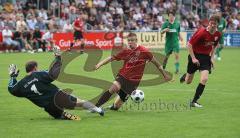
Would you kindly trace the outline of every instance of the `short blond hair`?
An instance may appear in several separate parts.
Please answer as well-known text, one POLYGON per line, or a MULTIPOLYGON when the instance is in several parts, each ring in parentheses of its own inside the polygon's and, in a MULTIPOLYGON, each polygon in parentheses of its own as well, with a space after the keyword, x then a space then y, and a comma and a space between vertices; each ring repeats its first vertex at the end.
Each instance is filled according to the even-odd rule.
POLYGON ((214 21, 218 23, 220 22, 220 16, 216 14, 214 14, 210 16, 209 21, 214 21))

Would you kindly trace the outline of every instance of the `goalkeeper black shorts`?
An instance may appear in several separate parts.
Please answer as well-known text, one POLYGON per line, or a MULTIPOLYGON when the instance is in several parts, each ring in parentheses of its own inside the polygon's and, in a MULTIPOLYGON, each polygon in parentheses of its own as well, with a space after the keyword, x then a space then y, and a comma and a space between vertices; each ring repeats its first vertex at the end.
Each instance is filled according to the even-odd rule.
POLYGON ((77 101, 77 98, 67 93, 60 91, 56 93, 52 101, 49 105, 44 108, 46 112, 47 112, 52 116, 57 119, 61 118, 62 114, 65 108, 66 109, 74 109, 76 105, 77 101))

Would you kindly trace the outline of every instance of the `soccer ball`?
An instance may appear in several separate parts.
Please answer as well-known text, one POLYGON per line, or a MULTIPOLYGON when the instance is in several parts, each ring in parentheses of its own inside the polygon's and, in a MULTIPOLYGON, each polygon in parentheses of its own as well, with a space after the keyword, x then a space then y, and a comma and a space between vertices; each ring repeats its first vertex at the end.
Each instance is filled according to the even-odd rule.
POLYGON ((131 93, 131 99, 136 103, 141 103, 144 99, 144 92, 141 90, 137 90, 139 89, 135 90, 131 93))

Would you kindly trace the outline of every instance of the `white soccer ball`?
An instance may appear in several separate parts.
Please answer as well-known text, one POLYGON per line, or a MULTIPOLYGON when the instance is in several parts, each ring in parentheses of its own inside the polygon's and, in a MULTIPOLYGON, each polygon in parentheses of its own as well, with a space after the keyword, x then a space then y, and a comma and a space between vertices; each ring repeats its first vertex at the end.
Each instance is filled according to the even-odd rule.
POLYGON ((137 90, 139 89, 135 90, 134 90, 131 95, 131 99, 136 103, 141 103, 144 99, 144 92, 141 90, 137 90))

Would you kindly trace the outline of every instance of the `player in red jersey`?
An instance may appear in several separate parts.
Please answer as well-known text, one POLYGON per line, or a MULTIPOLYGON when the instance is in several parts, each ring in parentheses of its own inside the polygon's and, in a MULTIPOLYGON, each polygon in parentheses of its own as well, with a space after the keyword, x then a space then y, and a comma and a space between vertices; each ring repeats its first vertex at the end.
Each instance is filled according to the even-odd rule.
POLYGON ((212 15, 209 20, 209 25, 205 28, 201 28, 197 30, 189 41, 188 46, 189 55, 188 58, 187 73, 183 75, 180 79, 181 83, 185 82, 189 85, 192 81, 194 76, 194 74, 198 69, 200 72, 200 82, 197 88, 196 89, 195 95, 190 105, 190 106, 195 107, 202 107, 202 105, 197 102, 204 90, 206 82, 207 82, 209 73, 211 73, 211 68, 213 67, 214 55, 214 51, 218 44, 221 37, 221 33, 217 31, 217 27, 220 20, 219 16, 215 15, 212 15))
POLYGON ((109 99, 112 95, 112 94, 116 93, 120 96, 116 99, 115 103, 112 108, 116 110, 120 108, 122 104, 126 101, 127 97, 137 88, 140 82, 143 75, 144 70, 146 62, 150 61, 151 62, 155 65, 162 74, 164 76, 165 80, 170 80, 170 78, 163 69, 161 65, 155 58, 149 50, 142 46, 137 45, 137 37, 135 33, 129 33, 128 38, 128 42, 129 48, 124 49, 117 54, 113 56, 109 57, 102 61, 98 63, 95 67, 96 70, 100 68, 102 66, 106 64, 115 60, 120 61, 118 60, 122 60, 124 61, 124 65, 123 66, 120 70, 115 80, 109 90, 104 93, 103 94, 100 98, 96 104, 97 107, 99 107, 109 100, 109 99))
POLYGON ((82 15, 80 14, 78 18, 76 18, 73 24, 74 32, 74 43, 71 43, 70 47, 70 51, 71 50, 74 44, 75 43, 80 42, 80 52, 83 53, 84 49, 84 44, 85 46, 83 34, 84 30, 84 23, 82 15))

